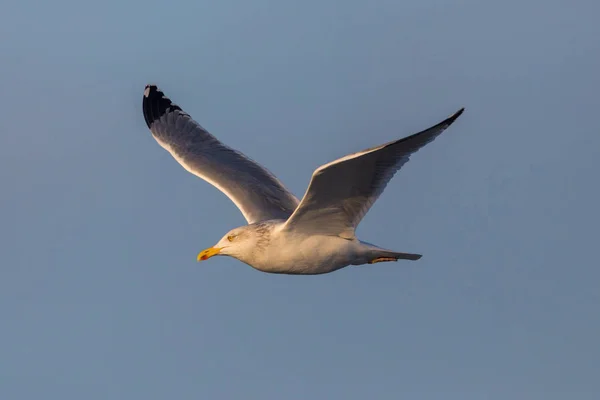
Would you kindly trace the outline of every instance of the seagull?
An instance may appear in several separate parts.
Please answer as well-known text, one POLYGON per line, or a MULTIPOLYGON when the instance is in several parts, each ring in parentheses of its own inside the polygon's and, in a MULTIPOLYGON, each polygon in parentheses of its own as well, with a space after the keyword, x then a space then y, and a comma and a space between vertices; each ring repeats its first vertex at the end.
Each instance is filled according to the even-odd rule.
POLYGON ((272 173, 240 152, 222 143, 173 102, 155 85, 146 85, 143 96, 143 112, 146 123, 154 138, 183 168, 219 189, 237 206, 247 221, 247 225, 230 230, 215 245, 200 252, 196 261, 203 261, 215 256, 230 256, 262 272, 278 274, 303 275, 315 275, 329 273, 351 265, 360 265, 401 260, 419 260, 423 255, 388 250, 358 239, 355 234, 357 226, 382 193, 396 172, 408 161, 411 155, 436 138, 463 113, 464 107, 441 122, 421 132, 340 158, 317 168, 302 199, 298 200, 272 173))

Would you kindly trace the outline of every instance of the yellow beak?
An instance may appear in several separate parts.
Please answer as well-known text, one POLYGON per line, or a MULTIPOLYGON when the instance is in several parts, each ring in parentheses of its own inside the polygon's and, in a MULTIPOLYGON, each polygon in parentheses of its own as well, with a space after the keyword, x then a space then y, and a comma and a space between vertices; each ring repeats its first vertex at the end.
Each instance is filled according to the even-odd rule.
POLYGON ((199 253, 197 257, 197 261, 203 261, 208 259, 214 256, 219 254, 221 250, 221 248, 215 247, 211 247, 209 248, 204 250, 199 253))

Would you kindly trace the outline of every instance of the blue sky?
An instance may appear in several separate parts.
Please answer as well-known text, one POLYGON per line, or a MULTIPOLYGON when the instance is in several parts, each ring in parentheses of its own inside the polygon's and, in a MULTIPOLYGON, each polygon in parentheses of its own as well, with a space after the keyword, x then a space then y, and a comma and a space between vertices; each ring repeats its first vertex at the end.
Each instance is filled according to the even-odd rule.
POLYGON ((0 13, 2 68, 0 106, 0 321, 0 397, 4 399, 164 399, 168 398, 321 399, 408 398, 429 399, 596 399, 600 391, 600 326, 597 253, 600 193, 598 188, 600 31, 598 1, 509 1, 500 2, 427 0, 389 1, 190 1, 20 2, 8 0, 0 13), (420 261, 354 267, 314 278, 262 274, 233 259, 219 257, 198 265, 195 255, 245 220, 222 193, 182 169, 151 137, 140 110, 145 83, 155 83, 213 134, 270 168, 298 197, 302 195, 315 168, 338 157, 425 129, 465 105, 467 111, 444 135, 415 155, 393 180, 357 230, 362 239, 395 250, 425 254, 420 261))

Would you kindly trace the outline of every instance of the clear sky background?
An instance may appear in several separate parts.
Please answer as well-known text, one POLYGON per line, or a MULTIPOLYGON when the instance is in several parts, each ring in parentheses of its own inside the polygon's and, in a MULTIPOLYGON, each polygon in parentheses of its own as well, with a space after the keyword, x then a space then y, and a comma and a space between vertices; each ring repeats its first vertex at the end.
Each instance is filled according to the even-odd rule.
POLYGON ((600 392, 600 263, 599 259, 600 87, 600 3, 595 0, 447 1, 443 0, 195 1, 3 1, 0 14, 0 398, 5 399, 386 399, 597 399, 600 392), (352 267, 318 277, 267 275, 225 256, 198 265, 195 255, 245 220, 221 192, 182 169, 152 138, 141 113, 144 84, 155 83, 213 134, 270 168, 298 197, 303 195, 313 169, 335 158, 425 129, 465 105, 467 111, 447 132, 420 152, 397 174, 360 226, 358 237, 388 248, 425 254, 420 261, 352 267))

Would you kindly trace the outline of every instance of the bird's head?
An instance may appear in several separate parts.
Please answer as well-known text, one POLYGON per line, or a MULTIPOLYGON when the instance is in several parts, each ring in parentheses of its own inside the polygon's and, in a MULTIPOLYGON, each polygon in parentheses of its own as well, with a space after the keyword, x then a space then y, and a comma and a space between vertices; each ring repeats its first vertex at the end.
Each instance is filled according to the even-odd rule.
POLYGON ((221 255, 230 256, 246 262, 253 253, 256 247, 258 239, 253 229, 249 226, 243 226, 232 230, 222 237, 217 244, 200 252, 197 257, 197 261, 204 261, 214 256, 221 255))

